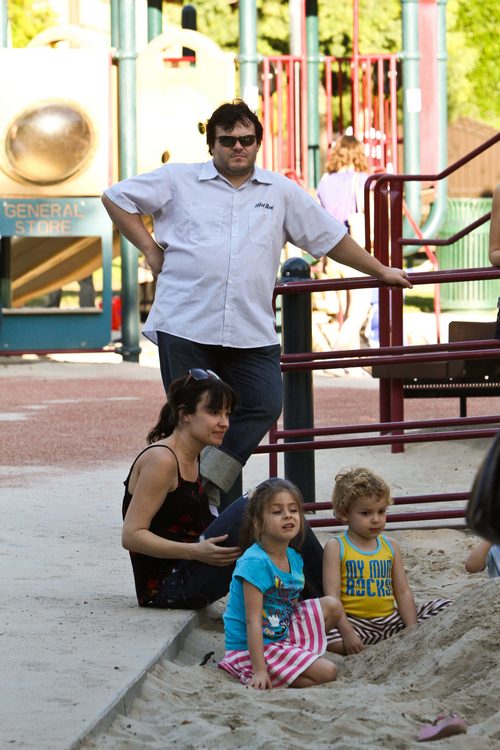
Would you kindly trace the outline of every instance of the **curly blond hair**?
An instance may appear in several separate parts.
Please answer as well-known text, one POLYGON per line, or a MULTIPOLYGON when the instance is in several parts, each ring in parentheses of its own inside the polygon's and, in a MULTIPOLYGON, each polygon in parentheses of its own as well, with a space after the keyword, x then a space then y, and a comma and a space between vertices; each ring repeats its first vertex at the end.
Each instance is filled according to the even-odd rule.
POLYGON ((379 476, 367 468, 359 467, 342 469, 335 477, 335 484, 332 496, 332 506, 335 517, 338 518, 345 517, 348 513, 353 502, 358 499, 369 496, 378 500, 384 499, 388 507, 393 501, 389 485, 379 476))
POLYGON ((364 152, 363 144, 353 136, 343 135, 336 143, 325 166, 327 172, 331 173, 340 171, 340 169, 353 165, 356 172, 364 172, 368 170, 368 162, 364 152))

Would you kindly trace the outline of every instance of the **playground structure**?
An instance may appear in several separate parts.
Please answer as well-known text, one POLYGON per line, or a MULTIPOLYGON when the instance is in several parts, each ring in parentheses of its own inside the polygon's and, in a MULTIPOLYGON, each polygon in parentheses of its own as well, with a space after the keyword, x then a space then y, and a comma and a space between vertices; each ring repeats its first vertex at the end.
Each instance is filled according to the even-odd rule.
MULTIPOLYGON (((50 127, 40 119, 40 105, 50 108, 64 100, 87 139, 80 158, 49 179, 23 173, 19 158, 7 149, 0 156, 0 194, 7 198, 65 198, 75 195, 91 200, 111 181, 160 166, 162 160, 200 160, 206 158, 206 145, 198 127, 221 101, 232 98, 236 92, 235 59, 193 29, 168 26, 164 33, 160 3, 148 3, 148 45, 136 54, 134 2, 111 2, 111 48, 105 35, 72 26, 46 29, 23 50, 3 49, 3 68, 11 70, 0 130, 11 135, 22 114, 25 133, 36 125, 50 127), (36 68, 40 82, 35 93, 28 74, 36 68), (97 60, 91 68, 81 63, 86 56, 97 60)), ((403 2, 403 62, 397 56, 359 53, 358 2, 353 5, 353 55, 349 58, 322 57, 318 51, 318 9, 304 0, 289 4, 298 32, 291 41, 292 55, 264 57, 257 54, 256 0, 242 0, 240 7, 240 93, 257 107, 264 123, 261 165, 285 173, 305 187, 316 185, 319 179, 320 151, 324 157, 336 134, 350 126, 365 143, 370 165, 379 171, 398 171, 398 88, 415 79, 416 34, 409 31, 426 20, 433 33, 420 33, 422 46, 432 37, 434 48, 422 57, 426 80, 443 57, 438 43, 443 27, 442 3, 403 2)), ((62 242, 55 223, 52 233, 31 243, 32 225, 18 217, 20 232, 11 243, 3 225, 2 297, 5 314, 2 348, 6 352, 30 349, 56 350, 62 342, 36 338, 9 340, 10 319, 17 314, 34 319, 37 313, 24 307, 34 297, 51 292, 71 279, 78 280, 99 267, 100 239, 62 242)), ((137 317, 137 266, 135 249, 123 241, 113 243, 111 256, 122 255, 123 357, 137 360, 139 348, 137 317)), ((68 138, 61 119, 59 132, 46 137, 39 160, 42 170, 57 162, 58 140, 68 138)), ((404 103, 412 97, 403 96, 405 147, 411 156, 419 152, 412 108, 404 103)), ((92 342, 76 335, 74 348, 103 346, 105 330, 92 342)), ((103 316, 93 315, 94 326, 105 317, 110 295, 103 290, 103 316)), ((423 109, 422 120, 437 117, 435 106, 423 109)), ((419 207, 409 194, 414 220, 419 221, 419 207)), ((72 145, 64 151, 73 160, 78 150, 72 145)), ((42 210, 49 214, 53 210, 47 201, 42 210)), ((439 194, 434 207, 443 212, 439 194)), ((73 313, 72 328, 78 320, 73 313)))
MULTIPOLYGON (((117 144, 117 72, 104 36, 72 26, 49 28, 34 39, 26 49, 0 49, 0 67, 13 70, 6 86, 6 102, 0 117, 5 146, 0 157, 0 190, 3 200, 0 210, 0 231, 2 239, 2 300, 3 308, 2 351, 90 350, 107 347, 111 338, 111 259, 121 253, 118 238, 111 244, 111 227, 98 197, 105 186, 119 178, 117 144), (103 268, 102 307, 66 310, 25 306, 32 300, 56 290, 71 281, 78 281, 103 268), (82 229, 83 207, 92 212, 94 229, 86 228, 85 236, 77 236, 82 229), (36 69, 41 81, 33 94, 32 71, 36 69), (94 236, 100 225, 104 234, 94 236)), ((138 94, 137 99, 138 129, 148 136, 138 141, 137 171, 149 171, 169 158, 176 161, 204 160, 207 148, 198 128, 218 103, 235 95, 234 56, 223 52, 207 38, 190 30, 172 28, 152 41, 137 57, 138 94), (182 44, 188 42, 199 63, 196 69, 182 58, 182 44)))

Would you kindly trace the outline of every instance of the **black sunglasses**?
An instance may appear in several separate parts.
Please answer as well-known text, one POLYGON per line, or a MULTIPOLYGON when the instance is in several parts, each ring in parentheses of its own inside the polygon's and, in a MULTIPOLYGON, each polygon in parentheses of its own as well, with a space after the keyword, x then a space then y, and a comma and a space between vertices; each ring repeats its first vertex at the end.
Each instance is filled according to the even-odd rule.
POLYGON ((188 371, 188 377, 192 377, 196 381, 203 381, 211 379, 220 380, 220 377, 216 373, 209 369, 205 370, 200 368, 193 368, 188 371))
POLYGON ((232 136, 228 135, 218 136, 217 139, 222 146, 228 148, 233 148, 238 141, 243 147, 247 147, 253 145, 256 141, 256 136, 251 134, 248 135, 236 136, 232 136))

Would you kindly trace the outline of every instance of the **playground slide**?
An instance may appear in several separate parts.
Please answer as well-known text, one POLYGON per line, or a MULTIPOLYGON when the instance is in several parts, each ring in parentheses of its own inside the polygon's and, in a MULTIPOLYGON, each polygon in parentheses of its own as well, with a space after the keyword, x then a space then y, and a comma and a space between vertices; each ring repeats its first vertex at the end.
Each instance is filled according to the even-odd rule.
MULTIPOLYGON (((68 283, 81 280, 103 266, 100 237, 52 237, 50 238, 14 238, 11 247, 11 266, 12 278, 11 291, 12 295, 11 306, 17 308, 24 306, 32 299, 60 288, 68 283)), ((120 251, 119 242, 117 236, 113 243, 113 257, 118 256, 120 251)))

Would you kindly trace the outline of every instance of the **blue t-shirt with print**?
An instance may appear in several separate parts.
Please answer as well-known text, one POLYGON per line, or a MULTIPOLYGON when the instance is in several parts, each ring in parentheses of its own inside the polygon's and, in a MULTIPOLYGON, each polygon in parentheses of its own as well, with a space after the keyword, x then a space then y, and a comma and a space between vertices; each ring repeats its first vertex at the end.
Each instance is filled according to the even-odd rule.
POLYGON ((263 593, 262 625, 264 642, 266 644, 285 639, 288 634, 290 614, 304 586, 303 561, 301 555, 294 549, 288 547, 287 556, 290 566, 290 572, 285 572, 277 568, 269 556, 258 543, 254 543, 238 560, 231 582, 227 607, 224 615, 225 641, 225 650, 247 650, 248 646, 243 588, 243 581, 248 581, 263 593))

